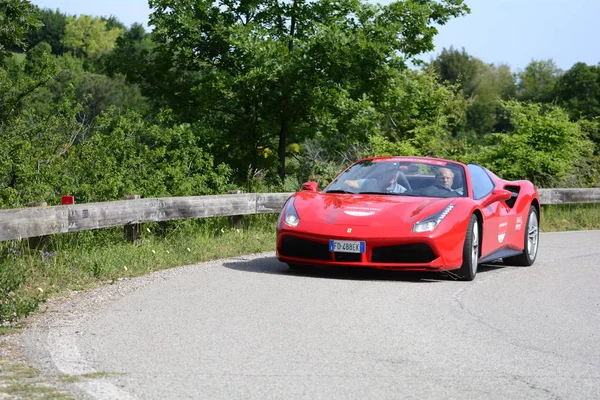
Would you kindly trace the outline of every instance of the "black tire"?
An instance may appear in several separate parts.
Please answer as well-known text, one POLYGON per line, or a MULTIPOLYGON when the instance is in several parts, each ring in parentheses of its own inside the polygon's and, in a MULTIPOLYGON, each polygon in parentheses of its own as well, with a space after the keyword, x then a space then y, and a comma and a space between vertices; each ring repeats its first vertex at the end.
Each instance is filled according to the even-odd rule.
POLYGON ((476 276, 479 257, 480 243, 480 231, 476 215, 472 215, 470 219, 465 238, 463 249, 463 262, 460 269, 458 270, 457 275, 463 280, 468 281, 472 281, 476 276))
POLYGON ((504 258, 503 261, 506 265, 523 266, 531 266, 536 260, 539 244, 539 221, 537 209, 533 206, 530 207, 524 232, 524 249, 522 253, 516 256, 504 258))

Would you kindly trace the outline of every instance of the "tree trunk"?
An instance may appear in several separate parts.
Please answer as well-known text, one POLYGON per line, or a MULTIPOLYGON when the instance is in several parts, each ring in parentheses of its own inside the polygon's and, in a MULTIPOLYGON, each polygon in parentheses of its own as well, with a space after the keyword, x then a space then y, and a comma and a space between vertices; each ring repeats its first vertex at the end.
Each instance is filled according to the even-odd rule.
MULTIPOLYGON (((281 181, 284 182, 285 176, 285 168, 286 146, 287 139, 289 128, 289 123, 288 106, 290 99, 289 93, 283 92, 285 93, 282 100, 281 126, 280 126, 278 150, 279 163, 278 172, 281 181)), ((290 36, 288 44, 288 49, 290 53, 293 51, 296 20, 295 10, 297 4, 297 0, 294 0, 292 8, 292 14, 290 28, 290 36)))
POLYGON ((278 170, 278 174, 282 182, 284 181, 285 177, 285 168, 286 146, 287 138, 289 127, 288 123, 287 106, 288 99, 287 97, 283 99, 283 103, 279 136, 278 153, 279 163, 278 170))

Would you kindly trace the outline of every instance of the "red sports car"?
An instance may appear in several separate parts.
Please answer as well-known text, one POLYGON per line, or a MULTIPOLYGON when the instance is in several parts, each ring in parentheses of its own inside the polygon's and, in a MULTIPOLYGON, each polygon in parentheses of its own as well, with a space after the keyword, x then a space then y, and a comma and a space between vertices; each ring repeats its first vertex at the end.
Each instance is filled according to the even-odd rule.
POLYGON ((289 198, 282 209, 277 225, 277 258, 291 267, 314 265, 351 266, 395 270, 430 271, 448 271, 464 280, 474 280, 478 264, 502 258, 506 264, 528 266, 534 263, 538 251, 540 204, 536 187, 527 180, 505 181, 482 166, 441 159, 418 157, 374 157, 360 160, 345 170, 320 193, 315 181, 304 183, 301 190, 289 198))

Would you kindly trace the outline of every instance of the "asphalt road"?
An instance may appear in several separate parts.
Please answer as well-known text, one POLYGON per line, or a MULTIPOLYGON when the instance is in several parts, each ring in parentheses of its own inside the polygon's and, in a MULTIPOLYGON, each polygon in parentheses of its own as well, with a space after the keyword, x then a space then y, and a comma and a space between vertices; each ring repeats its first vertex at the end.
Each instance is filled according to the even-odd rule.
POLYGON ((72 300, 51 311, 24 335, 22 344, 30 360, 43 371, 84 376, 69 387, 84 399, 463 399, 600 399, 600 231, 541 234, 539 258, 532 267, 482 266, 474 282, 459 282, 445 276, 355 270, 321 269, 308 272, 291 272, 270 253, 184 267, 122 282, 72 300))

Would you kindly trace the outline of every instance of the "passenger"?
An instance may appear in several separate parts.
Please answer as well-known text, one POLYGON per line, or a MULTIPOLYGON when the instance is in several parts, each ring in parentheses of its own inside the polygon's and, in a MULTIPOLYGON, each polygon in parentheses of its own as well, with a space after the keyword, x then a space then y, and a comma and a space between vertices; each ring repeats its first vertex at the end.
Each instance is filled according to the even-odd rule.
POLYGON ((401 173, 396 166, 390 168, 386 168, 382 174, 382 175, 376 178, 371 178, 351 180, 345 180, 344 183, 348 186, 365 192, 373 192, 392 193, 397 194, 406 192, 407 188, 399 184, 397 181, 399 174, 401 173))

